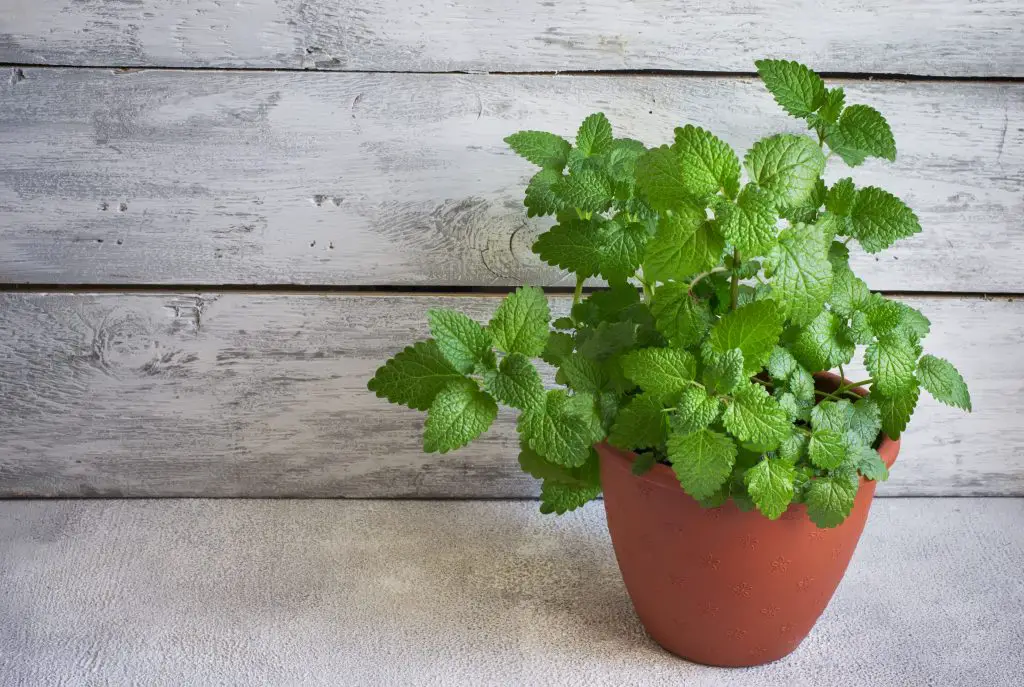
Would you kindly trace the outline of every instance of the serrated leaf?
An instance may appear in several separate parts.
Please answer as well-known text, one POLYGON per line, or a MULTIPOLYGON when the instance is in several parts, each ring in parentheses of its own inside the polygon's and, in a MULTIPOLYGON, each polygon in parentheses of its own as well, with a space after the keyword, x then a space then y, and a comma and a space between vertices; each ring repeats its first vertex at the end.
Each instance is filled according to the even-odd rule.
POLYGON ((827 193, 827 188, 823 180, 820 177, 816 182, 810 197, 798 206, 783 207, 779 209, 779 214, 793 223, 801 222, 810 224, 819 221, 819 211, 825 200, 827 193))
POLYGON ((853 403, 853 412, 850 422, 848 433, 854 443, 871 446, 877 438, 882 426, 880 408, 873 398, 864 398, 853 403))
POLYGON ((680 349, 658 348, 646 348, 631 351, 621 358, 622 369, 626 376, 653 397, 666 400, 672 399, 691 385, 696 373, 696 359, 691 353, 680 349))
POLYGON ((548 132, 538 131, 521 131, 508 136, 504 140, 512 150, 532 163, 541 167, 561 172, 565 168, 571 144, 560 136, 548 132))
POLYGON ((774 301, 764 300, 749 303, 725 314, 711 329, 708 341, 715 352, 722 353, 735 348, 743 353, 745 374, 751 376, 760 371, 768 360, 782 332, 782 318, 774 301))
POLYGON ((842 435, 850 429, 855 412, 853 405, 849 400, 845 399, 835 401, 824 399, 811 410, 811 423, 814 430, 828 429, 842 435))
POLYGON ((920 338, 927 336, 930 330, 930 321, 918 310, 904 303, 894 301, 900 310, 899 328, 911 335, 920 338))
POLYGON ((585 356, 594 360, 603 361, 620 352, 633 347, 636 341, 636 328, 633 322, 601 322, 596 328, 582 331, 578 333, 579 352, 585 356))
POLYGON ((916 214, 897 197, 879 188, 870 186, 859 190, 851 208, 849 221, 852 234, 868 253, 877 253, 887 248, 900 239, 909 237, 920 232, 921 228, 916 214))
POLYGON ((571 354, 574 348, 574 340, 572 336, 568 334, 560 332, 552 332, 540 356, 546 362, 555 366, 560 366, 564 358, 571 354))
POLYGON ((521 353, 529 357, 537 357, 544 351, 549 335, 550 312, 547 300, 540 288, 528 286, 519 288, 503 300, 496 310, 488 326, 490 332, 498 349, 507 353, 521 353))
POLYGON ((805 457, 807 453, 809 438, 805 433, 794 431, 782 441, 778 450, 779 458, 788 462, 794 465, 805 457))
POLYGON ((552 322, 552 326, 556 329, 566 331, 570 331, 575 329, 576 325, 571 317, 559 317, 552 322))
POLYGON ((872 343, 874 339, 874 335, 868 323, 867 313, 861 311, 855 311, 850 318, 850 326, 848 332, 850 338, 856 345, 866 345, 872 343))
POLYGON ((788 384, 790 391, 803 403, 813 403, 815 398, 814 389, 815 391, 814 380, 812 374, 802 366, 799 366, 790 377, 788 384))
POLYGON ((738 349, 733 349, 720 354, 706 346, 701 350, 705 365, 704 376, 704 384, 719 393, 730 393, 745 379, 744 372, 744 364, 742 352, 738 349))
POLYGON ((613 144, 613 133, 611 125, 606 116, 600 112, 589 115, 580 125, 576 139, 576 147, 586 156, 600 155, 610 150, 613 144))
POLYGON ((710 324, 710 313, 705 302, 695 298, 689 293, 688 285, 676 282, 669 282, 657 288, 651 302, 650 309, 658 329, 672 345, 680 347, 690 347, 700 343, 710 324))
POLYGON ((636 161, 636 187, 653 209, 660 212, 674 209, 693 203, 686 189, 682 165, 677 153, 667 145, 649 150, 636 161))
POLYGON ((882 429, 888 437, 894 440, 899 438, 900 434, 905 430, 919 397, 919 389, 915 380, 912 387, 901 390, 897 396, 888 397, 878 392, 872 391, 871 397, 878 405, 881 417, 882 429))
POLYGON ((598 256, 598 273, 610 282, 621 282, 634 275, 641 264, 649 237, 646 226, 640 223, 623 223, 613 220, 600 223, 597 232, 598 256))
POLYGON ((596 317, 594 324, 604 321, 609 322, 617 322, 631 320, 642 307, 638 289, 634 286, 627 283, 614 283, 608 288, 593 291, 584 303, 592 307, 596 317))
POLYGON ((903 390, 916 386, 914 374, 917 358, 920 353, 919 347, 905 337, 898 334, 888 334, 880 337, 876 342, 869 345, 865 351, 864 360, 865 366, 873 378, 872 390, 889 397, 897 397, 903 390))
POLYGON ((826 89, 823 80, 814 72, 807 67, 794 61, 778 60, 759 60, 754 63, 762 79, 778 104, 789 114, 796 117, 807 117, 825 103, 826 89))
POLYGON ((540 496, 540 513, 545 514, 554 514, 561 515, 574 510, 597 498, 601 491, 600 486, 593 486, 579 487, 556 482, 545 481, 542 485, 540 496))
POLYGON ((602 389, 608 380, 601 365, 597 362, 586 357, 579 353, 574 353, 564 358, 560 366, 560 371, 569 387, 578 392, 596 393, 602 389))
POLYGON ((622 449, 634 449, 660 446, 667 438, 667 416, 660 401, 653 394, 643 393, 634 397, 620 410, 608 436, 609 443, 622 449))
POLYGON ((574 273, 579 277, 584 278, 598 274, 602 257, 602 247, 599 235, 592 223, 581 220, 560 223, 540 235, 531 249, 546 263, 574 273))
POLYGON ((655 236, 648 241, 643 265, 644 275, 648 282, 682 281, 687 277, 712 268, 719 263, 724 247, 724 240, 712 223, 706 220, 703 211, 693 206, 686 206, 685 210, 661 217, 655 236))
POLYGON ((551 462, 568 467, 576 467, 586 461, 593 443, 601 439, 603 432, 594 408, 594 398, 587 394, 568 395, 563 389, 547 391, 544 405, 529 409, 520 414, 517 426, 518 431, 529 447, 551 462))
POLYGON ((851 449, 852 455, 852 463, 863 476, 867 479, 877 481, 887 481, 889 474, 888 469, 878 452, 874 449, 868 446, 862 445, 858 445, 851 449))
POLYGON ((462 379, 451 383, 439 392, 428 409, 424 432, 424 451, 430 453, 435 452, 444 453, 464 446, 488 429, 497 415, 497 404, 488 394, 481 390, 470 380, 462 379))
POLYGON ((758 186, 772 194, 778 207, 798 207, 810 199, 825 166, 825 157, 817 144, 809 137, 790 134, 778 134, 761 140, 754 144, 744 159, 744 164, 751 178, 758 186))
POLYGON ((812 463, 820 469, 834 469, 845 461, 847 454, 847 444, 840 432, 829 429, 815 429, 811 436, 808 447, 808 454, 812 463))
POLYGON ((844 107, 845 101, 845 96, 844 89, 840 87, 839 88, 827 89, 824 103, 820 107, 816 114, 817 120, 825 124, 833 124, 838 121, 844 107))
POLYGON ((689 125, 674 130, 675 135, 673 148, 684 171, 683 179, 686 192, 692 196, 701 197, 714 194, 722 189, 728 197, 734 197, 738 191, 740 172, 739 161, 735 153, 729 145, 706 130, 689 125))
POLYGON ((772 196, 753 185, 748 184, 738 196, 735 203, 722 203, 717 213, 717 225, 726 240, 742 252, 744 256, 763 255, 775 245, 778 219, 772 196))
POLYGON ((737 453, 736 445, 730 438, 722 434, 708 429, 684 435, 674 434, 668 440, 667 445, 668 459, 684 490, 695 499, 708 499, 729 479, 737 453))
POLYGON ((611 180, 601 171, 588 168, 581 168, 569 175, 562 178, 551 188, 555 195, 567 205, 588 212, 601 212, 609 208, 614 197, 614 193, 611 180))
POLYGON ((486 361, 493 367, 494 355, 491 349, 492 343, 491 336, 479 323, 460 312, 443 309, 430 309, 427 314, 430 329, 439 351, 458 372, 466 374, 472 372, 477 364, 486 361))
POLYGON ((744 478, 748 492, 760 512, 771 520, 775 520, 786 511, 794 496, 794 475, 795 471, 793 465, 781 460, 765 459, 746 471, 744 478))
POLYGON ((824 310, 810 323, 801 329, 791 347, 791 352, 806 369, 815 371, 828 370, 851 361, 856 350, 853 340, 849 337, 845 323, 835 312, 824 310))
POLYGON ((786 412, 781 408, 776 400, 770 396, 764 387, 758 384, 747 384, 736 391, 732 400, 727 406, 722 416, 722 422, 727 431, 742 442, 751 443, 766 451, 775 450, 789 434, 791 424, 786 412))
POLYGON ((444 357, 433 339, 418 342, 404 349, 378 369, 367 385, 369 390, 393 403, 423 411, 428 409, 439 392, 453 382, 464 378, 444 357))
POLYGON ((511 407, 523 409, 537 406, 544 402, 545 390, 541 379, 536 369, 528 357, 520 353, 513 353, 504 357, 496 370, 489 370, 483 374, 485 389, 497 400, 511 407))
POLYGON ((573 468, 566 468, 549 463, 528 448, 524 448, 520 455, 520 464, 524 470, 543 480, 540 497, 540 511, 545 514, 552 513, 561 514, 575 509, 598 496, 601 492, 599 459, 593 448, 584 465, 573 468), (538 461, 543 464, 540 470, 541 474, 537 474, 538 461))
POLYGON ((896 148, 891 128, 881 113, 868 105, 854 105, 844 108, 837 124, 826 128, 826 141, 831 149, 842 158, 850 166, 857 166, 867 157, 872 156, 892 161, 896 160, 896 148))
POLYGON ((869 301, 866 310, 868 317, 868 324, 875 336, 881 336, 891 333, 899 326, 903 316, 903 312, 897 303, 876 294, 869 301))
POLYGON ((832 267, 827 256, 827 246, 810 225, 796 225, 781 231, 778 242, 765 261, 768 275, 771 279, 773 297, 785 317, 797 325, 807 324, 821 313, 832 289, 832 267))
POLYGON ((843 178, 836 182, 829 190, 825 200, 825 206, 827 210, 839 216, 847 217, 850 213, 857 195, 857 191, 851 178, 843 178))
POLYGON ((839 525, 847 518, 853 508, 858 488, 844 476, 826 476, 813 479, 806 491, 805 500, 810 518, 819 528, 830 528, 839 525))
POLYGON ((691 386, 684 390, 676 405, 676 411, 671 418, 672 432, 679 434, 689 434, 706 428, 717 419, 721 410, 721 401, 708 395, 706 391, 698 387, 691 386))
POLYGON ((555 186, 560 183, 563 177, 560 171, 549 169, 543 169, 532 177, 526 189, 525 194, 524 204, 528 211, 528 217, 553 215, 565 207, 565 203, 555 192, 555 186))
POLYGON ((631 189, 635 184, 635 171, 636 161, 648 150, 642 142, 632 139, 624 138, 614 140, 607 156, 607 171, 616 182, 621 182, 625 188, 631 189))
POLYGON ((829 261, 833 268, 834 274, 849 268, 849 249, 842 243, 838 241, 832 241, 829 247, 828 254, 829 261))
POLYGON ((920 384, 937 400, 947 405, 970 411, 972 407, 968 389, 962 377, 956 368, 946 360, 929 354, 920 358, 916 372, 916 377, 920 384))
POLYGON ((786 380, 795 372, 799 365, 795 357, 791 354, 789 350, 781 346, 774 346, 771 351, 767 363, 767 368, 771 377, 776 380, 786 380))
POLYGON ((834 271, 832 290, 830 301, 832 311, 845 318, 851 317, 855 311, 864 310, 869 304, 870 292, 866 284, 847 267, 834 271))

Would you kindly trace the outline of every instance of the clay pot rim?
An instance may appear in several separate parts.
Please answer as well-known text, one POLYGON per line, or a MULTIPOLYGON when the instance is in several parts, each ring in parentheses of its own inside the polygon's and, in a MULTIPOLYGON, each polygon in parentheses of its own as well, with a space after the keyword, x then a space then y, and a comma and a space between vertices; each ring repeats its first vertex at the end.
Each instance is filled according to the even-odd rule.
MULTIPOLYGON (((642 475, 633 476, 651 485, 679 491, 680 487, 678 479, 670 467, 661 463, 656 463, 653 468, 642 475)), ((893 440, 882 432, 882 440, 877 449, 887 468, 891 469, 897 457, 900 445, 900 439, 893 440)), ((615 456, 630 466, 637 456, 636 452, 620 449, 605 442, 601 442, 603 451, 615 456)), ((846 382, 850 380, 841 380, 838 375, 828 372, 821 372, 813 374, 816 380, 834 388, 838 386, 840 382, 846 382)), ((856 394, 863 397, 867 395, 868 391, 862 387, 857 387, 850 390, 856 394)), ((861 476, 861 486, 867 481, 861 476)))

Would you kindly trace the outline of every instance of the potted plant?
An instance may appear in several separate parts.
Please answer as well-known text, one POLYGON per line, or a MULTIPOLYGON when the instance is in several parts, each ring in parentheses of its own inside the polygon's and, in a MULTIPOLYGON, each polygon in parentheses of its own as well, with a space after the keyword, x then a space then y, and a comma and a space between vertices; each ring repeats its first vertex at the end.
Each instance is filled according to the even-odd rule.
POLYGON ((734 666, 761 664, 787 655, 806 636, 834 593, 862 531, 877 481, 886 480, 922 388, 943 403, 971 410, 964 379, 948 361, 921 353, 930 322, 918 310, 871 292, 849 267, 849 243, 874 254, 920 231, 917 215, 898 198, 874 186, 859 187, 848 177, 827 185, 822 176, 830 158, 854 168, 869 157, 895 160, 895 143, 887 120, 871 106, 846 103, 843 88, 828 88, 817 74, 796 62, 763 59, 755 66, 779 106, 806 123, 813 136, 782 133, 760 139, 741 160, 727 143, 693 124, 674 129, 674 142, 650 149, 636 139, 616 138, 604 114, 590 115, 579 128, 574 144, 552 133, 524 130, 505 139, 515 152, 540 167, 525 189, 527 215, 556 217, 532 248, 543 261, 577 275, 571 311, 553 320, 542 290, 523 286, 503 300, 486 327, 454 310, 429 311, 430 338, 405 348, 376 372, 368 388, 389 401, 425 411, 424 450, 445 453, 467 444, 492 425, 501 403, 519 410, 520 467, 542 481, 541 512, 565 513, 604 493, 609 530, 626 587, 648 632, 669 651, 700 663, 734 666), (869 378, 850 382, 843 373, 860 347, 869 378), (555 367, 557 388, 546 389, 534 359, 555 367), (584 283, 595 276, 609 285, 583 297, 584 283))

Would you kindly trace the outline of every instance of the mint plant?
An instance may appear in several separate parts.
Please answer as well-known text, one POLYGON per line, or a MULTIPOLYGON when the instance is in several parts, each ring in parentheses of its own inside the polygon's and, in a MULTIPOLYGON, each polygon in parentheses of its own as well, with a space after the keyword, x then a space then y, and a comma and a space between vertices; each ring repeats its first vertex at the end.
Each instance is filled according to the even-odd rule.
POLYGON ((849 266, 849 244, 875 254, 921 231, 917 216, 899 198, 875 186, 858 187, 850 177, 826 185, 822 174, 833 157, 854 168, 870 157, 895 160, 896 148, 889 124, 869 105, 846 104, 843 88, 828 88, 818 74, 795 62, 766 59, 755 64, 768 90, 787 113, 806 122, 813 136, 782 133, 760 139, 741 160, 727 143, 691 124, 675 129, 673 143, 652 148, 630 138, 615 138, 609 121, 600 112, 584 119, 573 143, 553 133, 524 130, 505 139, 514 151, 540 168, 525 189, 528 216, 554 216, 556 222, 532 247, 543 261, 577 276, 570 314, 552 320, 547 299, 539 288, 524 286, 505 298, 486 327, 456 311, 429 312, 431 338, 404 349, 377 371, 368 386, 381 398, 427 412, 423 449, 443 453, 466 445, 493 424, 500 403, 519 411, 520 467, 541 481, 541 512, 565 513, 598 496, 600 486, 596 442, 638 452, 633 472, 641 473, 658 463, 670 465, 684 490, 708 508, 730 500, 775 520, 793 503, 803 503, 819 528, 837 526, 851 513, 860 478, 885 481, 889 474, 876 449, 882 433, 896 439, 907 425, 923 389, 943 403, 970 411, 972 405, 965 383, 953 364, 921 351, 930 320, 914 308, 871 291, 849 266), (848 382, 843 371, 861 346, 870 378, 848 382), (814 372, 836 370, 843 382, 833 390, 816 389, 814 372), (534 361, 558 368, 553 378, 561 388, 547 389, 534 361), (609 285, 583 297, 583 286, 593 276, 609 285), (866 397, 853 393, 856 387, 870 387, 866 397))

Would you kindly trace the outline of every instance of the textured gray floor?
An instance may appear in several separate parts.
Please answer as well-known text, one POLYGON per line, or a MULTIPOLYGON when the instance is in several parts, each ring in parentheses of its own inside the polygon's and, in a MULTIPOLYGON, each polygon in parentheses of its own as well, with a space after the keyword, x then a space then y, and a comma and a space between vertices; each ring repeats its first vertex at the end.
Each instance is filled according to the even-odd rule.
POLYGON ((878 499, 851 569, 818 627, 793 656, 767 667, 739 670, 705 668, 670 657, 645 636, 627 599, 611 551, 600 502, 562 519, 540 516, 529 502, 205 501, 200 500, 0 502, 0 684, 5 685, 659 685, 845 685, 1023 685, 1024 672, 1024 499, 878 499))

